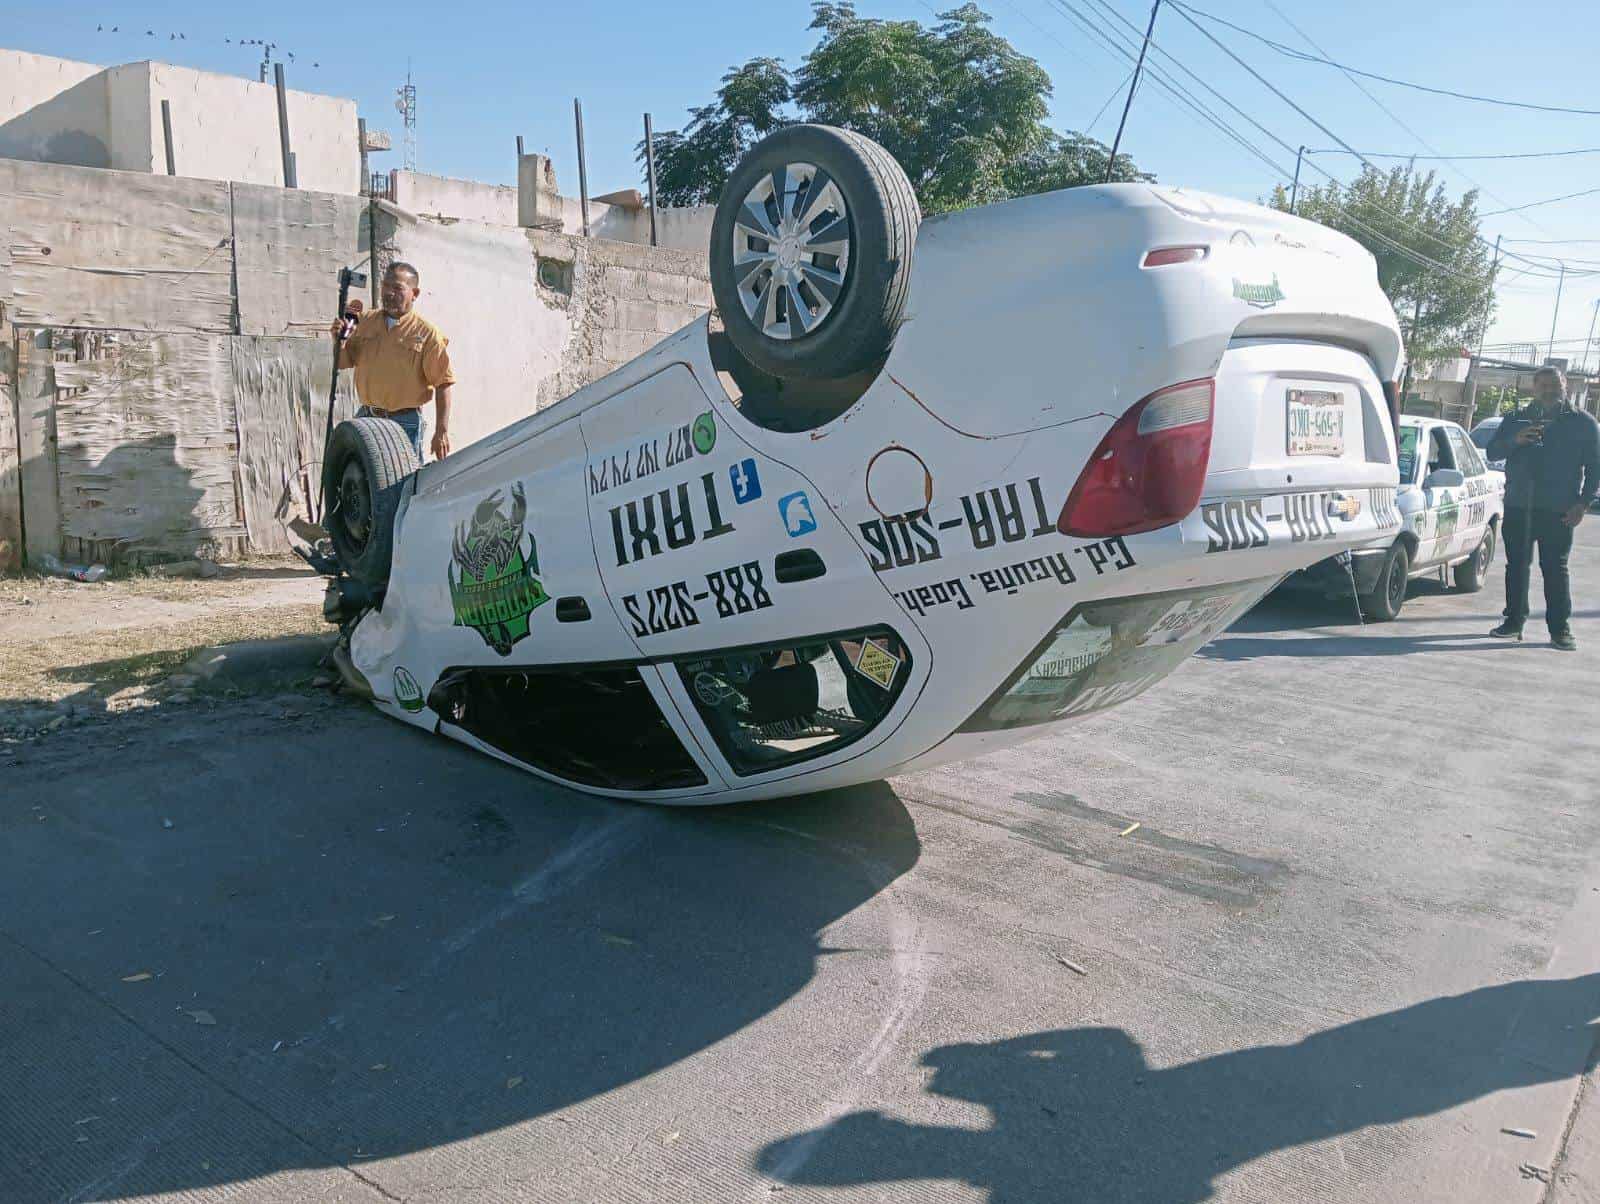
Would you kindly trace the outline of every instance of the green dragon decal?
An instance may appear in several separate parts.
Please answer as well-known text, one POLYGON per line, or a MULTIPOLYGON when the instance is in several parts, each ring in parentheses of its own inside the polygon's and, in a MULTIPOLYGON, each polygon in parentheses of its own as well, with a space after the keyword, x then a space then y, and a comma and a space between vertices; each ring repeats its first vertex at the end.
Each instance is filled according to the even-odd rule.
POLYGON ((1436 513, 1436 523, 1435 538, 1442 540, 1450 538, 1456 531, 1460 515, 1460 504, 1452 495, 1446 493, 1436 513))
POLYGON ((455 625, 471 627, 501 656, 508 656, 515 644, 529 635, 531 612, 550 599, 539 578, 536 541, 525 529, 527 505, 522 485, 512 485, 510 515, 500 509, 502 494, 498 489, 477 505, 470 521, 458 527, 452 546, 452 559, 447 571, 455 625))

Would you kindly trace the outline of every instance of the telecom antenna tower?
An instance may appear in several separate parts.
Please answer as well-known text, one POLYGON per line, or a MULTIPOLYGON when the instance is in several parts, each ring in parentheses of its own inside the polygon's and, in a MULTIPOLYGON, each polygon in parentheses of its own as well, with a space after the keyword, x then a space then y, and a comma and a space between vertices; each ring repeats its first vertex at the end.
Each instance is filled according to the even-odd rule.
POLYGON ((402 114, 404 129, 403 156, 405 170, 415 171, 417 167, 416 133, 417 111, 417 98, 416 89, 411 80, 409 62, 406 83, 397 90, 396 109, 402 114))

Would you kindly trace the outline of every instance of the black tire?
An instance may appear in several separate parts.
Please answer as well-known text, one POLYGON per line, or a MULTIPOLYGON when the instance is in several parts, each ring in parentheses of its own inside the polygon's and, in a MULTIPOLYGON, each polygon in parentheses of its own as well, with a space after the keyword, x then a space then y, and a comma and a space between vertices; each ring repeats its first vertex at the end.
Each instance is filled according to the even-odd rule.
MULTIPOLYGON (((842 377, 881 365, 904 317, 920 210, 910 184, 897 162, 879 145, 859 134, 834 127, 806 124, 781 128, 754 146, 732 174, 718 204, 710 241, 710 276, 718 311, 733 346, 757 368, 777 378, 820 379, 842 377), (750 272, 748 264, 735 271, 735 236, 746 197, 766 177, 789 164, 810 164, 831 178, 847 209, 848 254, 842 287, 813 330, 786 339, 765 333, 746 311, 738 274, 750 272)), ((819 233, 827 226, 820 214, 807 228, 819 233)), ((804 193, 795 194, 795 207, 812 191, 809 181, 804 193)))
POLYGON ((1454 582, 1458 592, 1471 593, 1480 591, 1483 587, 1495 554, 1496 528, 1491 524, 1486 530, 1482 541, 1471 557, 1454 568, 1454 582))
POLYGON ((1392 621, 1397 617, 1404 603, 1409 577, 1410 558, 1408 550, 1403 543, 1397 543, 1390 550, 1386 557, 1372 592, 1361 597, 1361 609, 1368 619, 1377 622, 1392 621))
POLYGON ((354 579, 373 588, 387 586, 392 562, 394 523, 404 481, 419 467, 411 445, 400 424, 385 418, 362 417, 344 421, 334 429, 325 457, 323 482, 326 508, 322 524, 332 540, 340 566, 354 579))

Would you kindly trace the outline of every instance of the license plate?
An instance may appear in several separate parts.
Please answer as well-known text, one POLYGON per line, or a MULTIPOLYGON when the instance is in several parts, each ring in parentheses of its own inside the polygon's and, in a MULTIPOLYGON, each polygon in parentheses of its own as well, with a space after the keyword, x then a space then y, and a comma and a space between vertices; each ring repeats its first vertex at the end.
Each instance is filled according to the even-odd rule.
POLYGON ((1344 400, 1341 394, 1325 390, 1287 389, 1286 397, 1287 454, 1293 456, 1311 455, 1324 456, 1342 456, 1344 449, 1344 400))

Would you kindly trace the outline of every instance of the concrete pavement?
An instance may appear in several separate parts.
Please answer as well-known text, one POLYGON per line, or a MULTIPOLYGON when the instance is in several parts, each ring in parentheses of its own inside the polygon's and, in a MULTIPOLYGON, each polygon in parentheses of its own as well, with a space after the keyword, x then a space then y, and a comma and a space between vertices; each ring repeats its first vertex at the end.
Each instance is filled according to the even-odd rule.
POLYGON ((1578 1099, 1600 1012, 1600 807, 1595 794, 1600 522, 1579 530, 1577 655, 1482 638, 1499 615, 1500 572, 1474 597, 1420 585, 1398 623, 1359 629, 1348 610, 1271 600, 1145 697, 1056 736, 986 759, 840 794, 705 811, 667 811, 604 803, 566 793, 339 699, 249 700, 116 719, 26 746, 0 785, 0 1199, 493 1200, 1067 1200, 1586 1201, 1595 1195, 1595 1092, 1578 1099))

